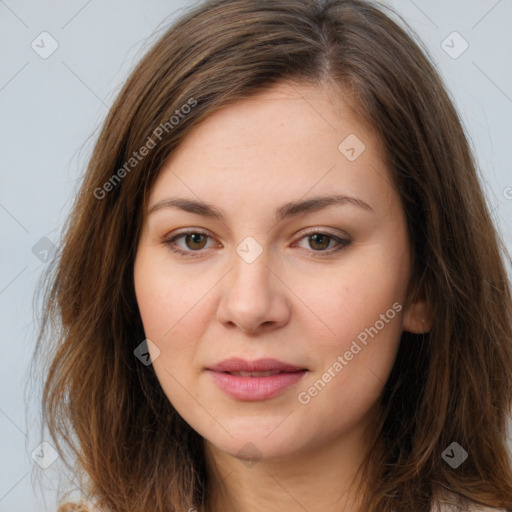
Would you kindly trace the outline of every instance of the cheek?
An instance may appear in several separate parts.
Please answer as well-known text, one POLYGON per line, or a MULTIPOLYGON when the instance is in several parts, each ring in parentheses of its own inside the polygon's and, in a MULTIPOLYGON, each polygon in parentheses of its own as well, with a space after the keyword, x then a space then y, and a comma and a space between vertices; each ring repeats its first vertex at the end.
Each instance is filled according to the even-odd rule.
MULTIPOLYGON (((201 326, 200 317, 207 299, 205 295, 212 286, 207 277, 198 280, 183 272, 179 272, 168 263, 164 257, 157 256, 142 248, 139 252, 135 261, 134 270, 134 281, 136 298, 146 335, 149 339, 153 339, 158 344, 168 345, 184 327, 192 330, 201 326)), ((194 339, 190 332, 189 339, 194 339)))
POLYGON ((136 258, 134 268, 134 281, 136 298, 146 338, 150 340, 156 348, 149 347, 153 367, 165 392, 172 392, 177 383, 171 376, 175 376, 180 382, 183 378, 179 370, 191 367, 190 362, 193 358, 195 348, 194 341, 200 338, 198 331, 201 327, 201 323, 193 320, 197 320, 197 314, 200 309, 199 301, 204 292, 183 281, 183 277, 170 272, 169 265, 165 266, 141 248, 136 258), (184 329, 187 333, 187 343, 182 343, 184 336, 184 329))
POLYGON ((400 320, 406 296, 408 271, 407 260, 400 257, 392 258, 385 257, 385 249, 377 246, 362 256, 360 252, 351 257, 347 257, 335 272, 321 274, 305 273, 298 275, 289 274, 284 278, 288 283, 292 283, 294 294, 300 299, 304 306, 300 305, 306 314, 296 315, 296 321, 309 324, 309 331, 316 329, 318 335, 317 339, 323 339, 326 346, 337 350, 341 349, 361 332, 379 322, 378 327, 382 326, 381 316, 389 310, 389 314, 383 319, 385 323, 385 331, 393 331, 393 339, 400 335, 401 327, 400 322, 395 321, 396 317, 400 320), (399 304, 393 308, 394 303, 399 304))
POLYGON ((374 252, 368 250, 368 258, 358 258, 357 262, 347 259, 344 272, 324 282, 325 287, 313 287, 311 282, 304 282, 300 292, 321 322, 315 319, 315 324, 321 326, 321 330, 309 341, 316 363, 315 370, 303 384, 299 392, 304 393, 299 401, 303 404, 316 403, 318 418, 327 419, 322 411, 330 411, 331 417, 341 421, 348 416, 358 417, 378 398, 393 366, 400 341, 408 274, 407 260, 398 254, 393 258, 384 257, 385 252, 376 247, 374 252))
POLYGON ((169 265, 162 265, 142 249, 137 256, 134 268, 134 278, 135 292, 146 338, 152 341, 149 347, 153 368, 164 393, 176 409, 181 411, 190 409, 190 395, 197 397, 197 393, 192 384, 194 363, 197 356, 198 341, 201 337, 202 323, 200 319, 202 307, 201 298, 206 292, 197 286, 190 286, 190 279, 169 270, 169 265))
POLYGON ((304 424, 309 434, 314 437, 319 433, 328 438, 344 430, 350 430, 354 425, 363 420, 377 403, 394 364, 400 340, 402 312, 401 305, 397 302, 392 302, 391 297, 382 296, 380 303, 362 303, 356 307, 346 307, 342 308, 337 320, 330 323, 337 335, 318 337, 310 349, 316 354, 314 371, 308 376, 297 390, 296 398, 304 418, 308 418, 304 424))
POLYGON ((309 334, 310 350, 314 353, 318 372, 331 372, 325 375, 325 381, 336 381, 346 387, 362 390, 368 383, 368 379, 378 386, 384 383, 392 367, 400 339, 402 328, 403 306, 400 297, 392 285, 386 289, 381 288, 378 292, 374 289, 362 290, 359 283, 358 294, 348 283, 329 300, 324 298, 316 302, 318 315, 326 327, 316 336, 313 328, 302 326, 309 334))

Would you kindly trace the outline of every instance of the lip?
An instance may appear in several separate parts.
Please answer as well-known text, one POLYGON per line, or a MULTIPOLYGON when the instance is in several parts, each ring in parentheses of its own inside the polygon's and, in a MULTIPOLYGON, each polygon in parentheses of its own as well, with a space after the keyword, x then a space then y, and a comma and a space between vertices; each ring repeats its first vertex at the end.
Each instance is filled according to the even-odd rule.
POLYGON ((266 400, 282 394, 285 390, 298 382, 305 375, 308 370, 288 363, 273 359, 262 359, 254 361, 248 361, 238 358, 232 358, 216 364, 206 369, 207 372, 217 386, 225 393, 235 399, 246 401, 253 401, 266 400), (245 377, 232 375, 226 372, 235 372, 238 371, 250 372, 269 371, 277 371, 282 372, 275 375, 258 377, 245 377))
POLYGON ((239 358, 230 358, 207 368, 216 372, 224 372, 245 371, 249 372, 268 371, 295 372, 306 369, 274 359, 260 359, 253 361, 249 361, 239 358))

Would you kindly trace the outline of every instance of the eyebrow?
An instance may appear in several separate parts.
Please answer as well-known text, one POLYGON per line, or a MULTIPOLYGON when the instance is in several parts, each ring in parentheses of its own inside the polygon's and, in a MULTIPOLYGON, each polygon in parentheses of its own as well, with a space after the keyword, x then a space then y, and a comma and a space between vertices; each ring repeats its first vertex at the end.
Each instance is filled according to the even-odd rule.
MULTIPOLYGON (((338 195, 319 196, 304 200, 295 201, 284 204, 275 211, 275 218, 278 222, 288 218, 294 217, 303 214, 318 211, 332 205, 351 205, 370 212, 374 212, 373 208, 363 200, 345 195, 337 194, 338 195)), ((221 210, 212 204, 185 198, 171 197, 160 200, 149 208, 148 215, 159 210, 166 208, 177 208, 187 212, 207 217, 218 219, 224 222, 224 216, 221 210)))

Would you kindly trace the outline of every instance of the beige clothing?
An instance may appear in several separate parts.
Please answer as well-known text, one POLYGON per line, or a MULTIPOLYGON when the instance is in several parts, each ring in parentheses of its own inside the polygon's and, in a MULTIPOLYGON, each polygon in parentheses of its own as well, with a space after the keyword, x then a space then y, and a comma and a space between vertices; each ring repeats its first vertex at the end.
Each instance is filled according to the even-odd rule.
MULTIPOLYGON (((508 512, 504 509, 500 509, 480 506, 478 505, 467 505, 466 507, 462 507, 463 512, 508 512)), ((455 507, 445 504, 439 508, 434 506, 431 508, 431 512, 454 512, 460 510, 455 507)))

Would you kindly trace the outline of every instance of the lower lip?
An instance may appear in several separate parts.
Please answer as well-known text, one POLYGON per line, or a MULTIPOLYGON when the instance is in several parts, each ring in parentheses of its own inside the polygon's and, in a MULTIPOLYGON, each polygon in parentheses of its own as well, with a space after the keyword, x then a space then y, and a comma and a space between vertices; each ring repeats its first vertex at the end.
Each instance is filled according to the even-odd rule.
POLYGON ((227 373, 208 370, 207 371, 218 387, 228 395, 239 400, 251 401, 264 400, 272 398, 285 391, 284 390, 298 382, 305 374, 306 370, 290 373, 282 373, 271 376, 259 377, 247 377, 235 376, 227 373))

